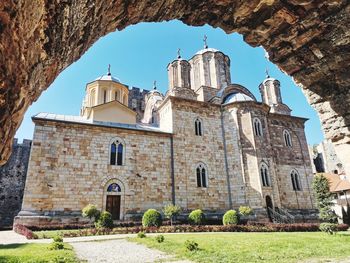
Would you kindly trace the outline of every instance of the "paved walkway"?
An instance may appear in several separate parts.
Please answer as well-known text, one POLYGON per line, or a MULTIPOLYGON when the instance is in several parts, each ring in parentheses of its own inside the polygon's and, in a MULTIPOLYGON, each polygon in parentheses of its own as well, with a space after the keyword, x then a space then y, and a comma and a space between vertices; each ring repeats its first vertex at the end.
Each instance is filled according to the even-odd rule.
MULTIPOLYGON (((137 234, 120 234, 116 235, 89 236, 83 237, 64 238, 64 242, 70 243, 73 247, 76 253, 79 258, 88 262, 105 263, 113 263, 126 262, 130 263, 157 262, 188 263, 192 263, 189 261, 176 261, 172 255, 168 255, 163 252, 154 249, 150 249, 142 245, 127 241, 126 237, 135 237, 137 234)), ((35 243, 51 243, 53 239, 46 239, 28 240, 23 236, 11 231, 0 231, 0 244, 12 244, 35 243)), ((146 234, 149 236, 158 235, 156 234, 146 234)))

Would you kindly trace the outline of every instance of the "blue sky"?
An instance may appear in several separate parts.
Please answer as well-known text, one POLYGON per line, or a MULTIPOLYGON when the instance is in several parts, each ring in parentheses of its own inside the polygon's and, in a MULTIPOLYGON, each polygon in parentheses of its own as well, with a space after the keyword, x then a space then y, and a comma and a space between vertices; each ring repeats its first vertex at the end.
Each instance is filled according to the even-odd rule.
POLYGON ((37 113, 44 112, 72 115, 79 115, 81 105, 85 90, 85 84, 106 73, 108 64, 111 64, 111 72, 113 76, 119 78, 124 84, 145 89, 152 89, 153 81, 156 80, 158 89, 165 93, 168 87, 167 72, 166 68, 168 63, 175 59, 177 55, 177 49, 181 48, 182 58, 189 59, 199 50, 203 48, 203 37, 206 33, 208 40, 208 46, 220 50, 231 58, 231 79, 233 83, 238 83, 248 88, 260 102, 261 98, 258 86, 265 77, 265 69, 268 68, 271 76, 280 80, 283 100, 292 110, 293 115, 309 118, 306 124, 306 134, 309 144, 315 144, 323 140, 323 134, 317 114, 307 102, 299 87, 294 84, 291 78, 283 73, 274 65, 265 59, 263 48, 252 48, 244 42, 242 36, 238 34, 232 34, 228 35, 220 29, 215 29, 209 26, 197 27, 189 27, 179 21, 157 23, 143 23, 128 27, 124 30, 111 33, 100 39, 77 61, 64 70, 52 84, 28 110, 20 127, 17 132, 16 136, 20 141, 24 138, 32 139, 34 126, 30 117, 37 113))

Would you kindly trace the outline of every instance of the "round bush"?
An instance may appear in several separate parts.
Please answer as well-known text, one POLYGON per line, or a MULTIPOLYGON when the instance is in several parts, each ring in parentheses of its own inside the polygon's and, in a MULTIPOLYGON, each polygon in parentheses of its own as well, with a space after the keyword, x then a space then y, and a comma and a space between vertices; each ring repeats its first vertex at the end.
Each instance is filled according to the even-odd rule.
POLYGON ((253 210, 248 206, 240 206, 239 209, 240 214, 244 216, 248 216, 252 214, 253 210))
POLYGON ((158 243, 160 243, 164 242, 164 236, 162 235, 157 235, 155 238, 158 243))
POLYGON ((63 242, 63 238, 59 235, 57 235, 53 237, 53 241, 56 242, 63 242))
POLYGON ((148 209, 144 214, 142 218, 142 225, 145 227, 155 226, 157 227, 161 226, 162 222, 162 218, 160 213, 157 210, 153 209, 148 209))
POLYGON ((146 236, 147 235, 143 232, 141 231, 137 233, 137 237, 140 238, 145 238, 146 236))
POLYGON ((223 224, 225 225, 229 225, 233 224, 234 225, 238 224, 239 219, 238 214, 235 210, 229 210, 224 214, 223 219, 223 224))
POLYGON ((103 211, 100 215, 98 220, 95 224, 96 227, 99 228, 113 228, 113 222, 111 213, 107 212, 108 211, 103 211))
POLYGON ((190 240, 186 240, 185 242, 185 246, 188 251, 194 251, 198 250, 198 243, 197 243, 194 241, 190 240))
POLYGON ((188 219, 190 223, 195 225, 199 225, 203 224, 205 217, 203 212, 201 211, 203 210, 198 209, 193 211, 189 214, 188 219))
POLYGON ((88 205, 84 207, 82 211, 82 215, 83 217, 87 217, 91 220, 93 217, 96 221, 100 215, 100 211, 97 209, 95 205, 89 204, 88 205))

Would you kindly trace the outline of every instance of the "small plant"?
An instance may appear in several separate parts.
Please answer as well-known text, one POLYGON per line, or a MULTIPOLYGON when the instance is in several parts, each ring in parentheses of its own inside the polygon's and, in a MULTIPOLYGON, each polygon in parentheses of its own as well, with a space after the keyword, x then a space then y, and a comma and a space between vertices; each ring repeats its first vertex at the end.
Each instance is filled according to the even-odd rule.
POLYGON ((165 217, 170 219, 171 227, 173 223, 173 218, 178 215, 181 211, 181 207, 177 205, 169 204, 163 208, 163 212, 165 217))
POLYGON ((337 224, 331 223, 321 223, 319 228, 321 231, 326 233, 332 235, 336 233, 338 229, 337 226, 337 224))
POLYGON ((56 242, 63 242, 63 238, 59 235, 57 235, 53 237, 53 241, 56 242))
POLYGON ((142 231, 141 231, 137 233, 137 237, 140 238, 145 238, 146 236, 146 234, 142 231))
POLYGON ((95 205, 89 204, 83 208, 82 212, 82 216, 84 217, 88 217, 90 221, 91 222, 93 218, 95 222, 96 221, 97 221, 100 215, 100 211, 97 209, 95 205))
POLYGON ((252 214, 253 210, 248 206, 240 206, 239 209, 239 213, 243 216, 248 216, 252 214))
POLYGON ((111 213, 107 212, 108 211, 103 211, 100 215, 98 219, 95 223, 95 227, 98 228, 113 228, 113 222, 111 213))
POLYGON ((238 213, 234 210, 229 210, 224 214, 223 219, 223 224, 226 225, 234 225, 238 224, 239 218, 238 213))
POLYGON ((199 249, 198 247, 198 243, 197 243, 194 241, 190 240, 186 240, 185 242, 185 246, 188 251, 195 251, 199 249))
POLYGON ((193 211, 189 214, 188 218, 189 222, 194 225, 199 225, 203 224, 205 217, 203 212, 201 211, 203 210, 198 209, 193 211))
POLYGON ((160 243, 164 242, 164 236, 162 235, 157 235, 155 238, 158 243, 160 243))
POLYGON ((142 225, 145 227, 149 227, 153 226, 157 227, 161 226, 162 222, 162 218, 160 213, 157 210, 153 209, 148 209, 144 214, 142 218, 142 225))

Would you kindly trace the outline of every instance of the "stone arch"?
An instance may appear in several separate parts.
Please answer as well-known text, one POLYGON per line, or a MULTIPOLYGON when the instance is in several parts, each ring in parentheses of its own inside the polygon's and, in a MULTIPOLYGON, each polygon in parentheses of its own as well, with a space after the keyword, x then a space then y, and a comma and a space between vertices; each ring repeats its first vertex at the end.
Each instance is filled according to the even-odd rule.
POLYGON ((107 196, 110 195, 116 195, 120 197, 120 214, 119 218, 120 220, 124 219, 125 213, 125 207, 126 199, 125 201, 126 192, 126 188, 124 183, 119 178, 113 177, 108 177, 104 179, 103 179, 101 184, 103 191, 102 210, 105 211, 107 210, 107 196), (118 192, 112 193, 107 191, 108 187, 114 183, 115 183, 119 185, 121 189, 120 188, 120 192, 118 192))
POLYGON ((0 53, 5 55, 0 57, 0 112, 2 117, 0 121, 0 164, 4 164, 10 155, 12 139, 23 118, 25 111, 55 79, 61 71, 79 58, 97 40, 108 33, 141 22, 156 22, 178 19, 188 25, 197 26, 208 24, 214 27, 219 27, 227 33, 237 32, 243 35, 245 42, 252 46, 263 46, 269 55, 269 59, 301 86, 309 102, 318 112, 327 138, 331 139, 339 156, 349 172, 350 158, 349 152, 350 138, 350 109, 347 105, 350 100, 350 79, 347 71, 348 59, 350 55, 348 36, 350 32, 350 5, 348 1, 265 1, 261 0, 251 1, 190 1, 148 0, 120 2, 112 1, 107 4, 101 0, 94 1, 94 5, 88 5, 85 1, 47 2, 35 3, 31 1, 19 2, 4 0, 0 8, 1 18, 0 53), (35 15, 30 11, 36 8, 35 15))

